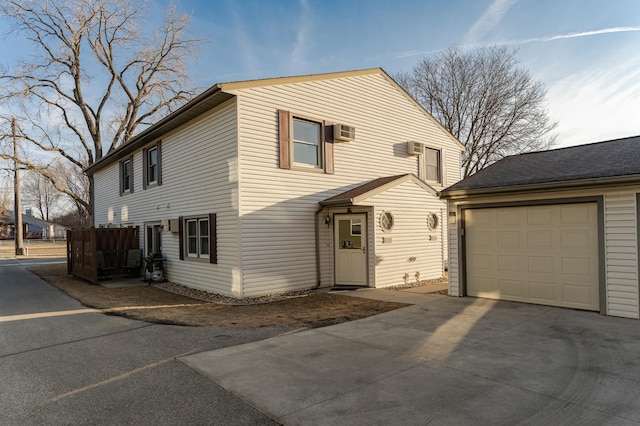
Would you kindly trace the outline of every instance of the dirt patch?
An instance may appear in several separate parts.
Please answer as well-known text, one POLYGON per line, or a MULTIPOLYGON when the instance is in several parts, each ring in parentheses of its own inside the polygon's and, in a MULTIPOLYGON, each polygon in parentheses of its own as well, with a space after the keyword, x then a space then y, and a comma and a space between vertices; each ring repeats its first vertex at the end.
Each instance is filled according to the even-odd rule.
POLYGON ((206 302, 170 292, 151 286, 145 286, 122 288, 107 288, 89 284, 84 281, 68 276, 65 263, 30 268, 30 270, 57 288, 89 307, 102 310, 106 313, 154 323, 194 326, 251 327, 266 327, 270 326, 316 328, 359 319, 407 306, 407 304, 371 300, 348 296, 318 292, 298 295, 267 303, 234 305, 206 302))

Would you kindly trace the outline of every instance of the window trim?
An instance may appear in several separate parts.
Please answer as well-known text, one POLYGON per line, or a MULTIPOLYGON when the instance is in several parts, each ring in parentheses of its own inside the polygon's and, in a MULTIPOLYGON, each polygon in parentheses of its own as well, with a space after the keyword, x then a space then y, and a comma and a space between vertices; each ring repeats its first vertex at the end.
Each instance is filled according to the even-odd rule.
POLYGON ((442 178, 443 172, 442 157, 443 159, 442 153, 442 149, 429 146, 425 146, 423 154, 423 164, 422 166, 424 170, 424 180, 430 182, 434 182, 440 184, 444 183, 442 178), (428 167, 427 160, 427 150, 433 151, 437 153, 437 172, 436 170, 437 175, 437 179, 429 179, 427 171, 428 167))

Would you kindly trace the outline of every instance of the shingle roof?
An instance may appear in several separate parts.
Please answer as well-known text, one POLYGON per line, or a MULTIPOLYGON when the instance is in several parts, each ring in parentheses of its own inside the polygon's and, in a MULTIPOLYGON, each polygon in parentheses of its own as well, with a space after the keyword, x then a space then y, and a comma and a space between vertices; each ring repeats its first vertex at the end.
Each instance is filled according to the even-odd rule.
POLYGON ((371 196, 384 191, 398 184, 411 180, 426 190, 430 192, 435 196, 436 192, 433 188, 417 178, 414 174, 404 174, 378 178, 351 189, 342 193, 326 199, 319 203, 326 206, 330 205, 334 206, 339 205, 343 206, 352 205, 365 200, 371 196))
POLYGON ((573 182, 577 183, 621 177, 640 176, 640 136, 626 138, 583 145, 538 152, 515 155, 504 158, 471 176, 464 179, 441 192, 445 199, 451 192, 461 191, 511 187, 515 190, 519 186, 538 185, 573 182))

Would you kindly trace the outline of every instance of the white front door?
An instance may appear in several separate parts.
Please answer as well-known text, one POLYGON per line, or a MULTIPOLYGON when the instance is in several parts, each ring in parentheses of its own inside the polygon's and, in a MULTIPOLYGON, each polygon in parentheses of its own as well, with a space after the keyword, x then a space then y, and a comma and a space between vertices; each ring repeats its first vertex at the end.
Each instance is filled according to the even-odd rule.
POLYGON ((334 223, 335 255, 335 285, 356 285, 367 286, 367 240, 366 215, 362 214, 351 214, 349 215, 336 215, 334 223))

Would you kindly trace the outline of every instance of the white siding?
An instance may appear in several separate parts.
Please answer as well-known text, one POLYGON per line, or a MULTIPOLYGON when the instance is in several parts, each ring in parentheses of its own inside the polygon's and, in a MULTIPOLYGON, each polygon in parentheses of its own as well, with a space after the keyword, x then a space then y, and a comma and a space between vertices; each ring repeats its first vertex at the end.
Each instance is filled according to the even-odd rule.
POLYGON ((308 288, 316 284, 314 233, 314 215, 319 206, 318 202, 378 177, 407 173, 418 174, 418 158, 406 154, 406 141, 412 140, 442 147, 446 150, 444 170, 449 185, 458 180, 460 167, 460 146, 381 75, 376 74, 236 90, 231 92, 238 95, 241 194, 240 203, 244 281, 245 295, 259 295, 282 290, 308 288), (312 118, 355 126, 357 138, 352 142, 335 144, 335 174, 331 175, 307 170, 284 170, 278 168, 278 109, 283 109, 312 118))
POLYGON ((177 233, 164 232, 162 236, 162 251, 167 261, 167 276, 171 281, 192 287, 231 296, 242 297, 238 239, 237 159, 236 107, 235 100, 231 100, 162 138, 162 185, 142 189, 142 151, 134 153, 134 193, 118 196, 119 168, 117 163, 95 173, 96 198, 95 215, 96 225, 129 223, 141 227, 141 244, 143 237, 143 226, 145 222, 188 216, 204 216, 210 213, 217 213, 218 265, 189 260, 179 261, 179 239, 177 233))
POLYGON ((441 278, 444 270, 442 236, 443 215, 444 203, 418 186, 413 182, 406 182, 369 199, 365 201, 376 206, 373 221, 375 225, 375 256, 372 260, 376 266, 376 287, 404 284, 404 274, 408 274, 408 283, 416 282, 416 273, 419 273, 419 280, 441 278), (388 232, 383 232, 380 223, 380 214, 387 210, 394 215, 394 227, 388 232), (427 216, 430 212, 438 215, 439 221, 438 227, 432 231, 427 227, 427 216), (391 243, 382 243, 382 237, 391 238, 391 243))
POLYGON ((635 193, 617 193, 605 195, 605 227, 606 277, 607 311, 608 315, 633 318, 638 318, 639 314, 638 299, 638 263, 637 226, 636 198, 635 193))

